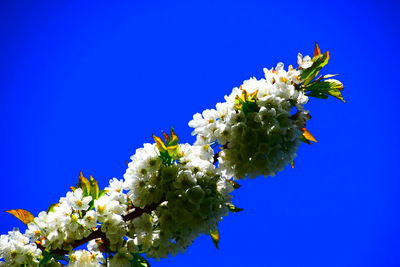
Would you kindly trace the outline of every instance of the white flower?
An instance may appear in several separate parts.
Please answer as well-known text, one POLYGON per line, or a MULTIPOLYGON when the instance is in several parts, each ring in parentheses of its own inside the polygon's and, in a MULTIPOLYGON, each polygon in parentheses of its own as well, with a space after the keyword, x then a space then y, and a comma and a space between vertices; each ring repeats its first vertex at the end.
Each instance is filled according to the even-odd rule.
POLYGON ((119 201, 112 199, 114 198, 107 194, 94 201, 94 206, 96 210, 97 211, 101 221, 103 217, 104 218, 113 214, 119 214, 123 215, 126 211, 127 207, 127 205, 119 202, 119 201))
POLYGON ((303 57, 304 56, 300 53, 298 53, 297 59, 297 63, 301 68, 305 69, 311 67, 312 63, 310 55, 309 57, 308 55, 303 57))
POLYGON ((126 203, 127 199, 127 195, 123 192, 124 188, 124 182, 123 180, 119 180, 115 178, 114 178, 110 180, 109 186, 105 188, 105 189, 107 193, 111 198, 113 200, 115 200, 119 202, 120 203, 126 203))
POLYGON ((90 210, 85 214, 84 218, 80 220, 80 223, 86 228, 91 229, 96 227, 97 225, 97 214, 94 210, 90 210))
POLYGON ((102 258, 99 258, 99 255, 85 250, 77 250, 72 252, 69 256, 70 261, 68 266, 73 267, 84 267, 82 266, 89 267, 95 267, 102 266, 101 261, 102 263, 102 258))
POLYGON ((89 207, 89 203, 92 199, 92 197, 90 196, 83 197, 83 192, 81 188, 77 188, 72 192, 68 192, 66 198, 66 202, 75 210, 87 210, 89 207))
POLYGON ((117 253, 111 258, 110 262, 110 266, 115 267, 124 267, 133 265, 129 262, 133 259, 133 256, 128 252, 126 248, 120 248, 117 253))
POLYGON ((41 250, 37 248, 36 243, 31 243, 29 237, 20 233, 16 227, 13 231, 8 232, 8 235, 0 235, 0 258, 4 259, 7 265, 5 266, 22 266, 20 265, 32 266, 37 265, 41 256, 41 250))

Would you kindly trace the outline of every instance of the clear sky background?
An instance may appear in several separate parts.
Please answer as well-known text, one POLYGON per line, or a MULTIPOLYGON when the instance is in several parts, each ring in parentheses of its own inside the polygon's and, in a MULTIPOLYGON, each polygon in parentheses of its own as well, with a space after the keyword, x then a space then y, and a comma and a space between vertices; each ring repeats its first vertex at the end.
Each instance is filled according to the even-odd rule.
MULTIPOLYGON (((242 182, 243 187, 235 193, 235 204, 245 209, 242 213, 228 215, 220 225, 221 238, 220 250, 215 249, 208 236, 202 236, 183 254, 153 263, 154 267, 179 266, 246 266, 337 267, 400 266, 400 232, 399 117, 397 113, 400 98, 399 65, 400 25, 399 16, 400 8, 395 1, 255 1, 154 1, 0 1, 0 14, 0 211, 24 207, 36 215, 63 196, 76 181, 80 170, 97 178, 104 188, 112 177, 122 178, 126 168, 125 161, 145 142, 152 142, 151 135, 174 126, 182 141, 192 143, 191 129, 187 125, 193 114, 212 107, 234 88, 250 77, 263 78, 262 67, 274 67, 279 62, 296 65, 296 53, 311 54, 316 40, 324 51, 329 49, 332 58, 324 73, 338 73, 345 86, 346 105, 333 98, 328 101, 313 99, 307 106, 313 117, 307 126, 320 142, 311 146, 303 145, 299 151, 295 169, 288 168, 273 178, 259 178, 242 182)), ((24 225, 7 213, 0 212, 0 233, 5 234, 15 226, 24 229, 24 225)))

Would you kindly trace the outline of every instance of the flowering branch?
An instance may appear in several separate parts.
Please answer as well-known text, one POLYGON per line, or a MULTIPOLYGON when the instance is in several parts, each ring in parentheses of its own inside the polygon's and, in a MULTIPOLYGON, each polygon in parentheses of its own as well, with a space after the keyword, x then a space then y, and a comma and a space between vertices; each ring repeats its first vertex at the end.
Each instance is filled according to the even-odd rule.
MULTIPOLYGON (((123 216, 124 221, 127 222, 131 221, 131 220, 139 217, 143 214, 146 213, 150 213, 157 208, 160 203, 154 203, 142 208, 137 207, 132 209, 132 211, 127 214, 123 216)), ((106 236, 104 232, 102 232, 100 228, 97 228, 96 230, 89 234, 90 235, 80 240, 76 240, 71 246, 75 249, 75 248, 87 243, 92 240, 98 239, 102 239, 103 241, 107 240, 106 236)), ((69 251, 67 250, 57 249, 50 252, 53 254, 64 255, 69 253, 69 251)), ((38 247, 43 251, 45 250, 45 247, 44 247, 39 244, 38 243, 38 247)))
POLYGON ((0 262, 1 266, 65 266, 60 263, 66 261, 69 266, 128 266, 145 267, 150 265, 141 254, 158 259, 185 252, 188 246, 201 234, 209 234, 217 248, 219 239, 218 224, 230 212, 237 212, 242 210, 233 205, 231 192, 240 187, 234 180, 264 176, 273 176, 290 164, 294 168, 294 159, 301 143, 317 142, 316 138, 307 130, 306 124, 312 118, 304 107, 311 97, 324 99, 334 97, 344 102, 342 94, 343 84, 331 75, 318 75, 330 58, 329 52, 322 53, 316 43, 313 57, 298 55, 298 67, 285 70, 282 62, 273 69, 264 69, 265 78, 259 80, 252 78, 232 90, 223 103, 217 103, 215 109, 208 109, 194 115, 189 124, 196 138, 194 145, 182 144, 172 128, 169 134, 163 132, 161 137, 153 135, 154 142, 136 150, 122 180, 113 178, 105 189, 101 190, 93 176, 88 179, 81 174, 78 185, 47 210, 35 217, 27 211, 21 209, 8 211, 26 224, 28 229, 23 235, 17 228, 0 237, 0 256, 5 262, 0 262), (77 248, 87 243, 87 250, 77 248))

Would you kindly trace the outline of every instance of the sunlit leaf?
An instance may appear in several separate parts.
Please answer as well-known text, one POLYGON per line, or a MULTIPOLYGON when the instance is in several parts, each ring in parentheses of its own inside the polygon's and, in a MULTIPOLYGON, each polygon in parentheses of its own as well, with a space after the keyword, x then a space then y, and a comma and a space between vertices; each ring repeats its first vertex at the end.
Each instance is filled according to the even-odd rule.
POLYGON ((171 128, 170 133, 170 139, 168 143, 168 146, 174 146, 178 144, 179 143, 179 139, 175 132, 173 128, 171 128))
POLYGON ((305 128, 301 128, 301 130, 303 133, 303 135, 306 140, 314 142, 318 142, 312 134, 305 128))
POLYGON ((299 140, 303 142, 304 143, 311 145, 312 143, 303 136, 305 135, 301 135, 300 137, 299 135, 299 140))
POLYGON ((91 195, 93 200, 94 200, 98 199, 100 190, 99 191, 98 181, 93 178, 95 177, 91 176, 90 177, 90 195, 91 195))
POLYGON ((303 85, 306 85, 312 81, 319 73, 322 68, 328 64, 330 57, 329 51, 328 51, 323 54, 320 54, 312 58, 312 65, 308 68, 304 69, 302 73, 301 74, 301 78, 303 81, 303 85))
POLYGON ((238 212, 243 211, 243 209, 239 208, 232 204, 227 204, 227 206, 229 210, 230 211, 235 213, 238 212))
POLYGON ((98 198, 100 198, 106 194, 107 192, 107 190, 103 189, 104 190, 100 190, 98 198))
POLYGON ((344 102, 345 102, 341 92, 344 88, 343 84, 338 80, 334 79, 329 79, 321 81, 316 81, 306 86, 304 89, 305 92, 308 92, 307 96, 310 96, 320 98, 325 98, 325 100, 328 96, 332 96, 339 99, 344 102), (323 96, 325 95, 326 97, 323 96))
POLYGON ((326 79, 334 77, 340 75, 338 74, 327 74, 323 76, 318 79, 326 79))
POLYGON ((241 96, 237 95, 235 99, 235 103, 234 108, 237 110, 242 110, 245 114, 258 111, 259 108, 256 101, 257 99, 258 90, 257 90, 250 94, 244 89, 242 89, 242 91, 241 96))
POLYGON ((30 212, 23 209, 14 209, 16 210, 11 210, 5 211, 8 213, 13 215, 25 224, 27 225, 28 224, 34 221, 34 217, 30 212))
POLYGON ((295 168, 295 161, 294 160, 290 163, 291 167, 291 168, 295 168))
POLYGON ((160 157, 163 161, 163 164, 168 166, 172 164, 174 161, 179 160, 179 158, 183 156, 180 152, 179 147, 179 139, 175 132, 173 128, 172 127, 170 131, 170 135, 169 135, 164 132, 162 132, 164 138, 164 142, 160 137, 158 137, 153 134, 153 138, 160 153, 160 157))
POLYGON ((334 97, 342 101, 342 102, 346 102, 342 95, 342 93, 338 90, 332 89, 328 91, 328 93, 329 95, 334 97))
POLYGON ((84 176, 82 172, 80 172, 79 177, 79 179, 77 187, 82 189, 83 195, 85 196, 89 196, 90 194, 90 181, 85 177, 84 176))
POLYGON ((219 243, 220 237, 218 229, 214 230, 210 230, 210 235, 214 244, 217 249, 219 249, 219 243))
POLYGON ((156 136, 153 133, 153 138, 156 144, 156 146, 159 150, 161 153, 161 151, 165 151, 166 150, 166 146, 163 141, 160 137, 156 136))
POLYGON ((56 204, 51 204, 47 210, 47 213, 52 212, 56 209, 55 208, 59 206, 59 203, 54 203, 56 204))

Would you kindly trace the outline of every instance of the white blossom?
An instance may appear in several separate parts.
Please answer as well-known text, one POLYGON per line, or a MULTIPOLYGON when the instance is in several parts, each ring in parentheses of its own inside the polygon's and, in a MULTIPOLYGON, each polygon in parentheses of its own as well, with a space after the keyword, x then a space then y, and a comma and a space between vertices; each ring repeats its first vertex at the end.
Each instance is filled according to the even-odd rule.
MULTIPOLYGON (((189 122, 189 126, 193 127, 197 145, 211 144, 215 141, 222 146, 218 158, 218 171, 221 175, 238 179, 248 176, 250 177, 274 175, 280 171, 296 157, 296 151, 300 144, 299 138, 302 133, 300 129, 304 127, 308 114, 302 106, 308 102, 308 98, 303 92, 295 88, 301 82, 300 78, 301 72, 291 67, 286 71, 282 63, 278 63, 276 67, 269 70, 264 68, 265 78, 258 80, 254 78, 244 81, 240 87, 232 90, 231 94, 225 97, 226 102, 218 103, 215 110, 205 110, 202 114, 198 113, 193 116, 193 120, 189 122), (242 99, 251 95, 252 99, 242 99), (212 113, 212 119, 208 119, 212 113)), ((308 62, 308 57, 301 58, 304 62, 308 62)))

